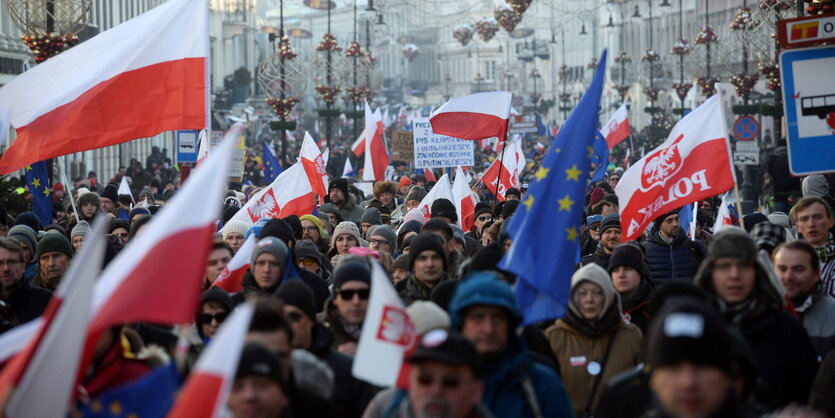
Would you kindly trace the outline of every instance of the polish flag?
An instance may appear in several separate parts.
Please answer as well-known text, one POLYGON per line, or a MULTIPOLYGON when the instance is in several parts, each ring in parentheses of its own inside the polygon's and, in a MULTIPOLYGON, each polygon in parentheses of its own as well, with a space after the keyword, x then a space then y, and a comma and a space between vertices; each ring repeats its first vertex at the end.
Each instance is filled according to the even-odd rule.
POLYGON ((474 210, 476 202, 470 190, 466 176, 462 169, 459 165, 456 170, 455 178, 452 187, 452 191, 458 217, 458 224, 464 231, 468 231, 473 227, 474 219, 474 210))
POLYGON ((105 255, 106 237, 106 220, 96 218, 90 236, 74 260, 51 299, 35 338, 29 339, 24 349, 4 368, 0 377, 0 398, 7 399, 8 391, 14 388, 4 410, 6 416, 56 417, 66 415, 75 384, 84 344, 87 325, 89 320, 93 289, 105 255))
POLYGON ((430 115, 430 121, 433 133, 469 140, 476 140, 488 138, 495 136, 501 139, 506 138, 509 121, 509 117, 512 96, 510 92, 490 92, 478 93, 463 97, 449 100, 430 115))
POLYGON ((19 352, 36 336, 43 323, 43 316, 17 326, 1 334, 0 335, 0 366, 19 352))
POLYGON ((517 140, 502 150, 502 155, 494 161, 488 169, 483 175, 481 180, 488 188, 491 192, 496 193, 496 188, 498 183, 498 193, 496 198, 501 201, 505 200, 504 196, 508 188, 519 188, 520 184, 519 177, 519 172, 524 168, 525 162, 524 155, 520 155, 521 149, 521 143, 517 140))
POLYGON ((122 176, 121 182, 117 192, 118 195, 126 195, 130 196, 131 200, 134 204, 136 203, 134 199, 133 194, 131 190, 127 181, 127 176, 122 176))
MULTIPOLYGON (((206 259, 210 251, 210 243, 216 231, 216 224, 219 214, 219 206, 199 202, 221 202, 226 188, 232 152, 244 127, 239 122, 229 130, 220 146, 190 175, 189 179, 163 211, 154 216, 141 233, 124 248, 102 273, 96 284, 89 333, 94 341, 99 333, 114 325, 139 321, 163 324, 191 323, 194 318, 194 310, 200 298, 206 259)), ((88 344, 88 353, 93 350, 88 344)))
POLYGON ((631 157, 631 148, 627 148, 627 149, 624 160, 624 165, 627 169, 630 165, 631 157))
POLYGON ((350 160, 351 159, 346 156, 345 163, 343 170, 342 177, 346 177, 350 175, 353 171, 353 166, 352 168, 350 160))
POLYGON ((251 224, 264 217, 273 218, 281 218, 291 215, 301 216, 312 213, 315 203, 315 196, 302 164, 296 163, 283 172, 267 187, 263 189, 245 204, 231 219, 238 220, 251 224))
POLYGON ((720 230, 738 225, 738 218, 731 209, 734 202, 729 197, 727 192, 722 198, 721 204, 717 213, 715 222, 712 229, 714 235, 720 231, 720 230))
MULTIPOLYGON (((195 130, 204 129, 208 124, 209 111, 208 58, 209 51, 208 6, 206 0, 172 0, 96 36, 42 63, 18 76, 0 89, 0 128, 10 125, 16 129, 17 137, 0 159, 0 173, 9 173, 32 163, 67 154, 109 146, 178 129, 195 130)), ((4 139, 7 129, 0 129, 0 142, 4 139)))
POLYGON ((226 405, 235 377, 254 309, 252 302, 248 302, 234 309, 232 314, 221 326, 218 332, 200 356, 194 368, 177 397, 176 403, 168 414, 168 418, 216 417, 231 416, 226 405))
POLYGON ((424 168, 424 176, 427 182, 437 182, 437 179, 432 169, 428 168, 424 168))
POLYGON ((212 287, 218 287, 229 293, 235 293, 242 291, 242 280, 250 266, 251 256, 256 244, 256 239, 255 234, 251 234, 245 241, 212 285, 212 287))
POLYGON ((322 198, 327 194, 328 178, 325 168, 326 164, 320 150, 315 143, 313 139, 308 132, 305 132, 303 141, 300 152, 300 160, 311 186, 312 190, 322 198))
POLYGON ((434 201, 438 199, 446 199, 451 202, 455 202, 451 184, 447 174, 445 173, 436 183, 419 204, 417 208, 423 213, 426 221, 430 220, 431 211, 431 207, 434 201))
POLYGON ((360 157, 365 151, 365 139, 367 135, 367 128, 364 127, 359 136, 351 146, 352 151, 356 157, 360 157))
POLYGON ((389 156, 383 136, 384 130, 379 107, 374 113, 366 101, 365 106, 365 132, 374 134, 369 134, 365 143, 365 160, 364 165, 363 180, 378 181, 386 181, 385 173, 389 163, 389 156))
POLYGON ((210 147, 209 142, 209 135, 205 129, 200 131, 198 150, 197 157, 197 163, 200 163, 208 156, 210 147))
POLYGON ((371 289, 367 312, 358 343, 351 373, 357 378, 382 387, 394 386, 403 372, 404 359, 417 345, 418 335, 414 324, 407 314, 405 307, 397 292, 379 262, 372 260, 371 289), (383 363, 387 367, 380 367, 383 363))
POLYGON ((693 202, 728 191, 733 187, 735 181, 724 114, 719 96, 715 95, 680 120, 673 128, 667 140, 624 172, 615 190, 620 202, 620 213, 621 223, 624 227, 624 241, 636 239, 648 224, 660 215, 693 202))
POLYGON ((600 132, 606 139, 609 149, 613 148, 619 143, 625 139, 630 135, 630 129, 627 111, 625 102, 615 111, 615 112, 610 120, 601 128, 600 132))

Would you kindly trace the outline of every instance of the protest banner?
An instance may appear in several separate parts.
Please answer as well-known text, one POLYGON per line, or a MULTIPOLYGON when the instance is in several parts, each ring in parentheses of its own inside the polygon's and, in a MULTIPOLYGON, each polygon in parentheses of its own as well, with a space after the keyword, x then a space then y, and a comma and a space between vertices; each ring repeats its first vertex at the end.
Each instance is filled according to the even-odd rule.
POLYGON ((433 132, 428 118, 413 119, 414 131, 414 154, 415 168, 441 168, 461 166, 474 166, 474 142, 437 134, 433 132))
POLYGON ((516 134, 535 133, 538 131, 535 114, 529 114, 527 115, 512 116, 510 120, 508 132, 510 134, 516 134))
POLYGON ((410 165, 414 160, 414 141, 412 132, 406 131, 393 131, 391 138, 392 160, 405 162, 410 165))

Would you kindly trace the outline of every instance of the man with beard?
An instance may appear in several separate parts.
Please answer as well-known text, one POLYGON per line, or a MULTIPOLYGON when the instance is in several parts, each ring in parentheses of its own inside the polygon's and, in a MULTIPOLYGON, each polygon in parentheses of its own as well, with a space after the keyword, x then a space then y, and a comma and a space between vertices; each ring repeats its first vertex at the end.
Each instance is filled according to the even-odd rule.
POLYGON ((47 233, 38 243, 35 259, 40 263, 40 270, 38 274, 34 279, 33 284, 51 291, 55 291, 68 267, 73 255, 73 251, 69 240, 63 235, 56 233, 47 233))
POLYGON ((618 214, 614 213, 604 217, 599 226, 599 242, 594 253, 586 255, 582 258, 582 265, 586 265, 593 262, 601 266, 602 268, 607 269, 611 255, 615 247, 620 244, 622 236, 620 221, 618 214))
POLYGON ((44 289, 30 286, 28 281, 24 277, 24 269, 23 250, 16 239, 5 237, 0 237, 0 301, 9 306, 17 320, 17 324, 25 323, 41 315, 50 301, 51 293, 44 289))
POLYGON ((347 180, 341 178, 337 178, 332 180, 329 184, 328 192, 329 202, 321 206, 320 211, 325 213, 332 212, 338 212, 344 220, 356 223, 360 221, 364 212, 363 208, 356 204, 355 200, 349 193, 347 180))

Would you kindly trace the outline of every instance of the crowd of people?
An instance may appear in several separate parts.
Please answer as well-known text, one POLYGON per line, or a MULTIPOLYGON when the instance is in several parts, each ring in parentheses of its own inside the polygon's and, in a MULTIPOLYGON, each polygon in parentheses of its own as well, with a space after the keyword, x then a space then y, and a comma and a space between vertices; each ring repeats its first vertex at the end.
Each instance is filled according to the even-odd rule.
MULTIPOLYGON (((187 374, 237 305, 252 299, 255 309, 227 406, 234 416, 293 417, 661 417, 835 416, 835 248, 832 197, 827 187, 825 176, 807 176, 801 196, 789 197, 775 207, 741 216, 736 225, 712 231, 719 204, 716 197, 700 202, 692 238, 677 211, 661 214, 637 241, 623 242, 615 188, 624 170, 614 164, 603 181, 588 184, 580 245, 583 258, 564 268, 572 273, 565 317, 524 326, 522 309, 514 296, 515 275, 498 265, 514 241, 506 231, 525 192, 524 184, 541 160, 541 153, 528 144, 529 162, 521 176, 522 187, 509 189, 499 202, 488 189, 472 187, 479 201, 474 210, 472 228, 462 230, 454 203, 442 198, 433 202, 428 218, 417 208, 434 183, 398 165, 392 181, 375 182, 368 197, 348 178, 333 177, 317 212, 248 223, 231 219, 263 185, 263 181, 236 184, 228 191, 205 266, 203 292, 190 327, 135 323, 109 329, 99 340, 90 369, 83 371, 78 408, 88 408, 108 392, 138 380, 177 357, 178 341, 189 341, 183 373, 187 374), (410 366, 406 384, 383 389, 353 376, 352 367, 369 304, 373 263, 379 263, 389 276, 421 338, 418 347, 406 359, 410 366), (231 294, 213 285, 250 235, 258 240, 240 291, 231 294)), ((159 151, 143 165, 137 161, 102 187, 92 179, 77 179, 71 189, 55 184, 52 222, 46 226, 33 212, 10 213, 0 209, 0 333, 41 316, 72 260, 89 236, 96 214, 107 213, 107 263, 142 232, 142 228, 175 196, 178 183, 175 170, 159 151), (118 195, 118 184, 124 175, 131 177, 134 196, 118 195)), ((477 167, 496 158, 479 152, 477 167)), ((258 173, 257 161, 246 166, 258 173)))

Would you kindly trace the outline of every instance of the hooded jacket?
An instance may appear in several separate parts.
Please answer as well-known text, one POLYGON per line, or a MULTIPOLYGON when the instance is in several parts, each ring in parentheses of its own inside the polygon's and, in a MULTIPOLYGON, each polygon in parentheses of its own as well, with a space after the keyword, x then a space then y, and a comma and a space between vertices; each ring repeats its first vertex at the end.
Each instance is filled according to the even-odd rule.
POLYGON ((650 269, 653 280, 660 285, 673 280, 679 280, 690 281, 696 273, 704 253, 704 248, 701 243, 689 240, 684 230, 680 229, 679 233, 669 245, 660 235, 660 230, 654 229, 646 242, 642 244, 645 250, 646 262, 650 269))
POLYGON ((508 344, 503 353, 496 357, 483 359, 482 370, 484 381, 484 393, 481 400, 496 417, 535 417, 534 409, 538 409, 543 417, 568 417, 573 415, 571 404, 562 382, 551 369, 532 360, 530 354, 519 336, 514 331, 521 321, 522 317, 509 284, 502 282, 494 273, 478 272, 467 277, 457 288, 449 309, 453 329, 461 331, 466 311, 469 307, 480 305, 496 306, 506 310, 510 324, 508 344), (531 399, 526 391, 525 386, 532 387, 536 399, 531 399))
POLYGON ((826 356, 828 352, 835 348, 835 299, 828 295, 824 294, 822 287, 819 283, 817 288, 800 302, 795 301, 795 309, 805 329, 818 356, 818 361, 821 362, 826 356))
POLYGON ((342 217, 344 221, 348 221, 356 223, 360 221, 364 212, 363 208, 357 204, 352 196, 346 194, 345 201, 340 207, 334 204, 329 202, 323 205, 319 208, 319 212, 325 213, 330 212, 338 212, 342 217))
POLYGON ((610 253, 606 253, 599 242, 594 252, 595 253, 588 254, 582 257, 581 262, 583 266, 587 265, 591 263, 595 263, 605 269, 608 268, 608 265, 611 255, 610 253))
POLYGON ((604 382, 623 371, 637 366, 642 360, 643 337, 638 327, 623 320, 618 296, 606 271, 596 264, 589 264, 576 272, 572 278, 568 314, 546 330, 545 333, 550 342, 577 415, 583 415, 589 405, 588 413, 594 410, 604 382), (598 319, 593 322, 584 318, 575 302, 574 291, 583 282, 591 282, 602 289, 605 296, 603 309, 598 319), (589 402, 595 382, 602 372, 593 400, 589 402), (605 352, 611 343, 608 356, 605 352))

